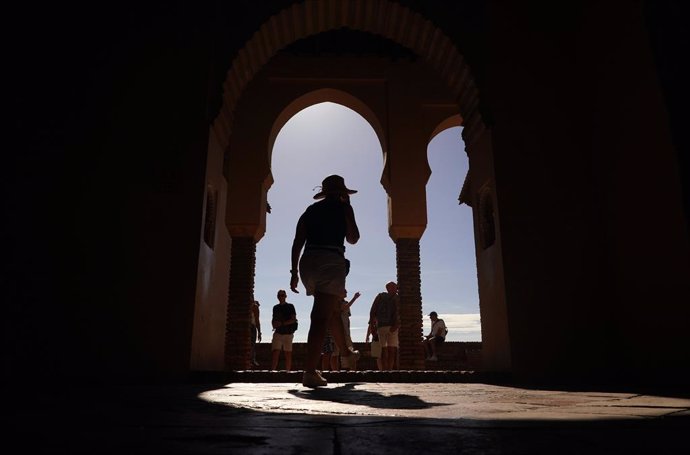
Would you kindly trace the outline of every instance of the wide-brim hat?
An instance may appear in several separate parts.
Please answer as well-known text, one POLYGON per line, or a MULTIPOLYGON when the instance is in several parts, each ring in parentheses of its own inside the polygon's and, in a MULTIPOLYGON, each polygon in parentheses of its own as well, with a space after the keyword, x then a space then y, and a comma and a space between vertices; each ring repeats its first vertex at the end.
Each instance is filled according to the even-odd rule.
POLYGON ((320 199, 326 197, 327 194, 352 194, 357 193, 357 190, 348 189, 345 184, 343 177, 336 175, 331 175, 322 180, 321 191, 314 195, 313 199, 320 199))

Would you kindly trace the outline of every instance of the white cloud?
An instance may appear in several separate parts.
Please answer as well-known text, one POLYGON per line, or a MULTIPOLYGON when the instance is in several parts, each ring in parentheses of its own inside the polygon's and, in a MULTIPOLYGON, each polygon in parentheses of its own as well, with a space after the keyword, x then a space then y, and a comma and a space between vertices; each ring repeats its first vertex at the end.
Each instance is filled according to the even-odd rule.
MULTIPOLYGON (((481 332, 480 315, 477 313, 462 313, 458 314, 448 313, 443 313, 438 316, 444 320, 449 330, 447 341, 481 341, 481 332)), ((366 316, 353 315, 351 319, 351 333, 354 341, 363 341, 366 331, 366 316)), ((430 331, 430 320, 426 314, 423 321, 423 334, 427 335, 430 331)))

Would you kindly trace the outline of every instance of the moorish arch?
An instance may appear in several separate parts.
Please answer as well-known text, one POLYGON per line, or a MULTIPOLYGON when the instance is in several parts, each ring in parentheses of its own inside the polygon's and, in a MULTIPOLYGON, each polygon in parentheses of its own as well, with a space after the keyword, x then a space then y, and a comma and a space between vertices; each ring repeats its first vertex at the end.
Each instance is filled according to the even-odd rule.
POLYGON ((290 44, 304 38, 331 30, 348 29, 370 33, 389 39, 405 47, 426 60, 441 77, 457 101, 462 116, 466 143, 470 143, 485 129, 479 111, 479 94, 466 61, 451 40, 431 22, 418 13, 389 0, 366 1, 362 0, 320 1, 308 0, 288 7, 262 24, 237 54, 230 67, 224 85, 223 104, 220 112, 212 126, 222 145, 226 145, 231 132, 235 109, 245 87, 262 67, 279 51, 290 44))
MULTIPOLYGON (((426 186, 430 173, 426 153, 428 142, 441 130, 461 122, 471 168, 474 154, 480 171, 470 180, 473 187, 492 179, 491 169, 481 163, 491 156, 491 147, 478 111, 478 94, 467 66, 457 49, 444 33, 418 14, 391 1, 304 2, 287 8, 262 25, 235 58, 224 85, 223 106, 211 129, 208 154, 207 183, 217 188, 227 187, 223 217, 228 231, 229 259, 219 254, 210 260, 229 272, 229 281, 217 279, 217 287, 226 289, 227 301, 219 302, 223 291, 215 292, 216 303, 209 303, 197 292, 191 366, 202 367, 208 362, 216 366, 222 363, 226 369, 246 369, 249 364, 249 303, 253 298, 256 244, 265 233, 266 193, 273 182, 270 170, 270 155, 273 142, 282 125, 297 111, 319 102, 332 101, 352 108, 370 123, 381 141, 385 162, 381 182, 389 196, 389 232, 396 245, 397 266, 401 300, 401 324, 407 336, 400 343, 400 368, 420 370, 424 366, 419 344, 422 328, 419 241, 426 226, 426 186), (349 30, 392 41, 421 57, 421 61, 391 64, 380 57, 353 57, 343 66, 343 58, 333 58, 332 64, 286 55, 280 51, 294 42, 334 30, 349 30), (227 313, 222 330, 218 319, 207 316, 210 308, 215 315, 227 313), (198 361, 201 351, 211 360, 198 361), (206 337, 204 333, 216 333, 214 340, 206 337), (218 343, 219 333, 224 333, 224 343, 218 343)), ((486 363, 493 370, 509 368, 506 321, 492 322, 495 305, 504 305, 501 285, 491 282, 492 297, 479 304, 483 323, 499 334, 495 337, 483 329, 486 363)), ((501 267, 499 244, 484 259, 490 269, 501 267)), ((482 270, 490 277, 500 276, 494 270, 482 270)))
POLYGON ((440 123, 438 125, 433 131, 430 136, 429 141, 430 142, 439 134, 444 131, 450 128, 462 126, 463 122, 462 118, 458 113, 447 118, 440 123))
POLYGON ((332 102, 346 107, 354 111, 364 118, 373 129, 379 140, 381 147, 385 155, 386 145, 386 138, 380 118, 374 110, 360 99, 345 91, 331 88, 321 88, 305 94, 294 100, 282 110, 276 119, 271 130, 268 143, 269 163, 277 136, 288 121, 299 112, 311 106, 326 102, 332 102))

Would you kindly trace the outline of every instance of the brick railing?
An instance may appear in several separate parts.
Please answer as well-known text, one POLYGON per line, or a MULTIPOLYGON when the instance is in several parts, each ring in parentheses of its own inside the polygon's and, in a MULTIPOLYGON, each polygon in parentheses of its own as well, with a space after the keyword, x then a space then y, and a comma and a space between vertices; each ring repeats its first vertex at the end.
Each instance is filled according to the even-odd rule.
MULTIPOLYGON (((439 361, 433 362, 421 360, 425 370, 438 370, 445 371, 466 370, 481 371, 481 342, 446 342, 440 348, 438 354, 439 361)), ((357 371, 377 370, 376 359, 370 356, 370 344, 355 342, 353 347, 363 353, 357 364, 357 371)), ((267 339, 257 345, 257 360, 261 365, 254 369, 270 369, 271 352, 270 333, 267 339)), ((299 370, 303 369, 306 346, 306 343, 293 343, 293 370, 299 370)), ((278 369, 284 369, 284 357, 281 353, 278 369)), ((420 345, 420 353, 424 352, 420 345)))

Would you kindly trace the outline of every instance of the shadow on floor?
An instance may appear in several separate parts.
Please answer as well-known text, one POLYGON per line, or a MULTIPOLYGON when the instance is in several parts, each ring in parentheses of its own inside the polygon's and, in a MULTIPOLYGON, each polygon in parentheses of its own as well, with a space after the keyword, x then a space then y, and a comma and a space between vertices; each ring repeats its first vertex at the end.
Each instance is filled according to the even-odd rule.
POLYGON ((400 394, 383 394, 354 388, 359 383, 348 383, 341 386, 325 388, 309 389, 292 389, 287 392, 294 396, 303 399, 365 405, 374 408, 407 410, 418 409, 428 409, 437 406, 445 406, 448 404, 442 403, 429 403, 414 395, 400 394))
MULTIPOLYGON (((89 386, 62 387, 48 383, 25 391, 5 390, 8 406, 3 406, 4 447, 15 448, 15 453, 126 454, 195 454, 260 453, 305 454, 386 453, 394 450, 398 454, 451 453, 474 454, 665 454, 690 453, 690 415, 655 419, 575 421, 437 419, 410 417, 383 417, 336 415, 325 416, 290 413, 259 412, 211 403, 198 398, 201 393, 220 388, 223 384, 193 385, 89 386)), ((339 388, 313 391, 292 390, 293 395, 309 400, 344 400, 348 392, 361 393, 348 399, 384 400, 367 392, 352 390, 355 384, 345 384, 339 388)), ((416 409, 437 405, 404 395, 385 398, 398 409, 416 409)))

